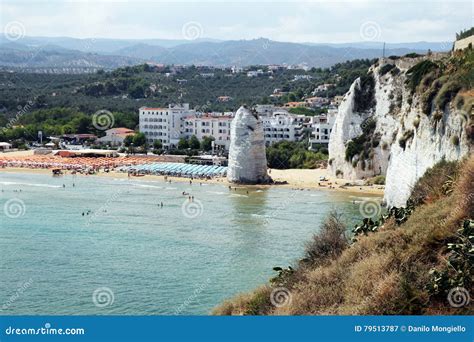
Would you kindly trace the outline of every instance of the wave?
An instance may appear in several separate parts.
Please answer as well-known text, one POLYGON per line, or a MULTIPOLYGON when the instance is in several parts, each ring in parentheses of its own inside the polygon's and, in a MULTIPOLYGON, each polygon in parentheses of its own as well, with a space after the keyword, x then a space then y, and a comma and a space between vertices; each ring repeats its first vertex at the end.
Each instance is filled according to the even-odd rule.
POLYGON ((2 181, 4 182, 0 182, 0 185, 7 185, 5 186, 13 185, 17 185, 32 186, 38 187, 57 188, 61 188, 61 186, 48 184, 40 183, 30 183, 14 182, 2 181))
POLYGON ((140 184, 133 184, 134 186, 146 188, 150 188, 163 189, 163 187, 159 186, 152 185, 140 184))
POLYGON ((227 194, 225 192, 213 191, 207 191, 207 193, 219 195, 223 195, 227 194))

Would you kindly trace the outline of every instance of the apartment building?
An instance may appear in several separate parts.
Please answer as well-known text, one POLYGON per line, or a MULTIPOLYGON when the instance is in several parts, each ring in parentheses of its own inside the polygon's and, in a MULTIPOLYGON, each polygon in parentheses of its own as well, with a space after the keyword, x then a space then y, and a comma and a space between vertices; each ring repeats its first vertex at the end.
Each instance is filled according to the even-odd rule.
POLYGON ((183 132, 183 137, 189 138, 194 135, 201 141, 205 137, 209 137, 211 136, 215 138, 214 142, 216 147, 220 147, 222 149, 228 150, 230 145, 230 125, 233 118, 233 113, 228 113, 225 115, 215 115, 211 114, 193 115, 189 116, 184 119, 183 132))
POLYGON ((327 115, 314 116, 311 123, 312 131, 310 139, 309 144, 310 149, 314 148, 316 145, 328 145, 329 141, 330 135, 332 131, 338 110, 333 108, 334 109, 329 109, 327 115))
POLYGON ((276 112, 271 116, 267 116, 261 117, 264 129, 264 136, 266 145, 268 146, 276 142, 283 141, 283 140, 296 142, 303 139, 304 125, 303 121, 298 116, 289 114, 285 112, 276 112))
POLYGON ((171 104, 166 108, 141 107, 139 110, 139 130, 144 133, 149 144, 151 144, 157 140, 161 141, 165 149, 172 148, 176 146, 182 136, 183 124, 183 118, 195 114, 195 111, 189 109, 189 104, 171 104))

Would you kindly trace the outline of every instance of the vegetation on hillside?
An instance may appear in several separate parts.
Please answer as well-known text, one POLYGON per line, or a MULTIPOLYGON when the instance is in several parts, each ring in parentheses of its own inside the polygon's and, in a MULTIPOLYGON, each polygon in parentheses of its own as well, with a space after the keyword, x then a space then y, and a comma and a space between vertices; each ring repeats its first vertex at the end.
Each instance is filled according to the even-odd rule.
POLYGON ((456 40, 460 40, 468 37, 472 35, 474 35, 474 27, 469 28, 471 29, 462 30, 458 33, 456 35, 456 40))
POLYGON ((355 138, 348 141, 346 145, 345 158, 347 162, 352 162, 353 166, 355 167, 359 164, 364 171, 366 167, 366 160, 372 159, 374 153, 374 149, 379 145, 380 141, 380 135, 375 133, 376 121, 371 117, 370 117, 364 120, 360 126, 362 130, 362 134, 355 138))
POLYGON ((456 164, 441 162, 428 171, 416 184, 411 198, 412 208, 401 221, 393 213, 376 231, 358 235, 356 242, 350 243, 340 216, 331 214, 308 246, 304 258, 288 269, 276 268, 278 275, 267 285, 261 287, 254 292, 238 296, 225 302, 214 310, 214 314, 223 315, 282 315, 347 314, 351 315, 410 314, 474 314, 473 308, 462 294, 473 293, 473 238, 474 224, 472 220, 474 211, 474 157, 456 164), (284 295, 283 300, 275 301, 276 291, 284 295))
POLYGON ((318 168, 326 165, 328 154, 327 148, 322 147, 316 151, 308 151, 306 142, 296 142, 282 141, 273 144, 266 149, 268 167, 278 169, 301 168, 311 169, 318 168))
MULTIPOLYGON (((36 141, 37 137, 38 131, 42 131, 44 137, 57 135, 79 133, 92 133, 100 136, 105 133, 93 125, 93 117, 81 111, 71 108, 61 108, 40 109, 30 112, 26 112, 12 119, 9 123, 5 123, 6 127, 0 128, 0 141, 8 141, 24 143, 30 141, 36 141)), ((138 114, 129 114, 118 112, 113 112, 114 127, 126 127, 134 130, 138 124, 138 114)))
POLYGON ((376 104, 375 97, 375 81, 374 76, 372 72, 361 76, 360 79, 360 87, 355 87, 354 106, 353 110, 356 112, 362 112, 367 111, 373 108, 376 104))
MULTIPOLYGON (((7 116, 18 110, 18 106, 24 107, 31 100, 31 110, 42 108, 67 107, 91 113, 101 109, 123 112, 136 112, 138 107, 145 105, 150 106, 165 106, 170 103, 186 102, 204 109, 220 111, 233 110, 241 104, 272 103, 279 104, 290 101, 298 101, 304 96, 310 95, 316 86, 323 83, 333 83, 337 85, 318 95, 325 96, 343 95, 355 78, 366 73, 373 60, 355 60, 343 63, 339 63, 328 69, 314 68, 307 71, 281 69, 256 77, 247 77, 246 73, 231 74, 230 69, 217 69, 210 67, 198 67, 178 68, 171 66, 157 68, 146 65, 120 68, 110 72, 101 71, 95 74, 31 74, 0 72, 0 112, 7 116), (275 88, 288 93, 283 98, 269 98, 275 88), (310 80, 294 81, 294 75, 303 74, 311 76, 310 80), (219 102, 218 97, 224 95, 232 97, 229 102, 219 102)), ((254 68, 268 72, 267 66, 255 66, 254 68)))
POLYGON ((452 56, 434 62, 429 60, 425 60, 420 62, 407 71, 407 83, 411 90, 420 96, 423 113, 432 117, 436 122, 441 118, 441 114, 449 104, 454 104, 455 108, 463 112, 465 122, 472 122, 465 127, 470 127, 474 121, 472 115, 472 110, 474 102, 474 94, 472 93, 474 78, 474 51, 470 48, 463 51, 457 51, 453 52, 452 56))
MULTIPOLYGON (((42 130, 45 136, 72 133, 89 133, 104 134, 95 130, 92 124, 92 114, 105 108, 114 114, 114 127, 124 127, 136 129, 138 122, 138 108, 142 106, 165 106, 171 103, 186 102, 201 111, 217 111, 234 110, 243 103, 250 105, 258 103, 273 103, 279 105, 289 101, 300 101, 306 96, 310 96, 316 86, 323 83, 335 83, 327 91, 321 92, 317 96, 331 96, 344 94, 354 79, 366 73, 373 60, 355 60, 337 64, 329 69, 313 68, 306 72, 302 70, 279 70, 257 77, 248 77, 245 73, 231 74, 230 70, 223 70, 205 67, 192 67, 180 69, 169 66, 159 69, 145 64, 132 67, 125 67, 109 72, 100 71, 95 74, 72 75, 0 73, 0 139, 20 144, 37 140, 37 131, 42 130), (312 76, 310 80, 294 81, 294 76, 302 73, 312 76), (287 93, 279 98, 269 96, 275 88, 287 93), (230 102, 219 102, 218 97, 223 95, 231 96, 230 102)), ((307 115, 316 115, 322 111, 298 108, 291 111, 307 115)), ((265 66, 254 66, 267 71, 265 66)))

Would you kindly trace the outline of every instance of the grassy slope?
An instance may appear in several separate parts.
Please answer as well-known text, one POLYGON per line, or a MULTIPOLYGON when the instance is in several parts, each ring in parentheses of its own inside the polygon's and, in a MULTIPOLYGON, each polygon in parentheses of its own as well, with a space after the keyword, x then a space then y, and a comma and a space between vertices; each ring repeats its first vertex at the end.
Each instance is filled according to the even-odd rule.
POLYGON ((449 305, 445 296, 431 296, 426 287, 430 280, 429 270, 433 268, 439 269, 446 266, 447 243, 452 242, 463 219, 472 218, 474 213, 474 156, 464 162, 455 180, 453 191, 439 192, 441 178, 448 185, 453 174, 434 171, 427 174, 418 184, 429 184, 423 189, 425 194, 423 204, 419 205, 406 222, 399 226, 389 220, 380 231, 360 238, 337 257, 318 265, 307 267, 299 266, 287 280, 285 286, 290 291, 291 302, 281 307, 272 306, 270 299, 272 286, 263 286, 252 293, 241 295, 222 304, 214 310, 214 314, 223 315, 257 314, 268 315, 346 314, 352 315, 359 314, 474 314, 473 306, 455 309, 449 305))

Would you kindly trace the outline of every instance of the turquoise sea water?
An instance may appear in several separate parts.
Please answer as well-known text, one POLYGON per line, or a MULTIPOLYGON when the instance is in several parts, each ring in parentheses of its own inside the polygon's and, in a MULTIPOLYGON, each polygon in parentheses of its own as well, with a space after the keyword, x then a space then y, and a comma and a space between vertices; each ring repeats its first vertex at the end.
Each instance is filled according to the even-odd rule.
POLYGON ((224 299, 252 289, 266 282, 274 274, 272 267, 289 265, 302 256, 305 242, 317 231, 322 220, 333 207, 341 210, 348 221, 358 217, 358 206, 352 203, 359 198, 350 195, 324 191, 303 191, 277 187, 269 189, 243 188, 233 191, 222 185, 151 182, 146 177, 132 180, 81 176, 54 177, 41 174, 0 173, 0 314, 128 314, 133 315, 178 314, 207 314, 224 299), (183 191, 195 197, 191 204, 183 191))

